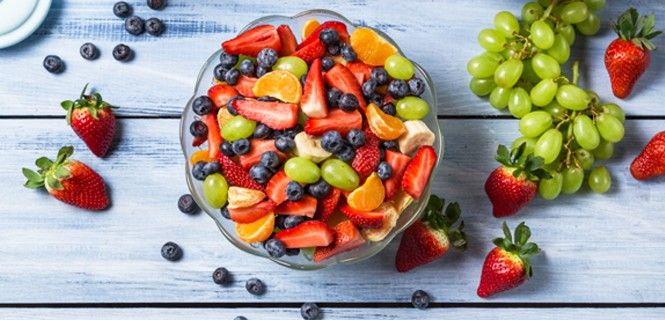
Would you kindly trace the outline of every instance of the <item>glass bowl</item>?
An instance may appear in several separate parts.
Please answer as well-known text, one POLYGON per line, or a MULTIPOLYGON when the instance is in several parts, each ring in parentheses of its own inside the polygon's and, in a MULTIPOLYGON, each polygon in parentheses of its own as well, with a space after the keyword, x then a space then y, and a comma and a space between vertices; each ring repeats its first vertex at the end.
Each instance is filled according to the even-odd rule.
MULTIPOLYGON (((197 117, 192 110, 192 103, 195 97, 206 94, 208 89, 212 84, 213 69, 218 63, 218 58, 221 52, 221 48, 209 57, 200 71, 195 86, 194 93, 186 105, 182 114, 180 126, 180 140, 186 161, 185 170, 187 184, 193 197, 200 207, 215 221, 223 235, 234 245, 245 252, 268 259, 287 267, 300 270, 312 270, 324 268, 336 264, 346 264, 360 261, 369 258, 378 253, 383 249, 400 233, 412 224, 420 215, 423 211, 430 194, 431 181, 435 178, 438 166, 443 155, 443 137, 440 131, 437 119, 437 98, 432 80, 425 70, 414 62, 417 76, 425 80, 427 87, 425 92, 421 97, 430 103, 430 111, 426 118, 422 119, 435 134, 436 139, 433 145, 438 156, 436 165, 429 184, 420 201, 415 201, 402 212, 395 227, 382 241, 370 242, 356 249, 342 253, 323 261, 316 263, 302 253, 297 256, 285 256, 281 258, 274 258, 269 256, 260 244, 249 244, 240 240, 235 232, 235 223, 223 217, 220 210, 210 207, 203 196, 202 183, 194 179, 191 173, 192 166, 189 160, 192 154, 200 148, 192 147, 192 137, 189 133, 189 124, 197 117)), ((357 26, 343 16, 335 12, 327 10, 309 10, 290 17, 276 15, 263 17, 248 24, 241 32, 262 24, 280 25, 287 24, 294 30, 300 30, 305 22, 310 19, 321 21, 335 20, 345 23, 350 33, 357 26)), ((388 36, 379 30, 374 30, 378 33, 399 49, 398 45, 388 36)))

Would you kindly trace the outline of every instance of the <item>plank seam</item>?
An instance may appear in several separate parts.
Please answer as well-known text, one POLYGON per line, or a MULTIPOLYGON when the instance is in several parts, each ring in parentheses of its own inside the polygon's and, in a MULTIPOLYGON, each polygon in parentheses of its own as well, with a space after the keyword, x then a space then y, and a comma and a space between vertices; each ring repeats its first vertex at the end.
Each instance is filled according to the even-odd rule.
MULTIPOLYGON (((201 303, 0 303, 0 309, 12 309, 23 308, 48 309, 111 308, 129 309, 138 308, 153 308, 162 309, 185 308, 198 308, 202 309, 217 308, 298 308, 303 304, 290 302, 284 303, 249 302, 215 303, 203 302, 201 303)), ((430 303, 429 308, 444 308, 501 309, 545 309, 578 308, 610 309, 625 308, 665 308, 665 303, 494 303, 490 302, 456 303, 444 303, 430 303)), ((367 309, 390 309, 413 308, 410 303, 385 303, 381 302, 371 303, 352 303, 323 302, 317 304, 323 308, 344 308, 367 309)))

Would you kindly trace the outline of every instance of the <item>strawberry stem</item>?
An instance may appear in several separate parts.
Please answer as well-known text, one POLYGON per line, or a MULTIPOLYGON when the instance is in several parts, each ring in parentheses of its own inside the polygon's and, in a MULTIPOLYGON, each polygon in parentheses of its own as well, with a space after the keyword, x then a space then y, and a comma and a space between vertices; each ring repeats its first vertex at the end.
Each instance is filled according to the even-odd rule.
POLYGON ((73 153, 73 146, 64 146, 59 151, 56 160, 53 161, 45 157, 38 158, 35 162, 36 166, 39 168, 37 172, 27 168, 23 168, 22 171, 23 175, 28 179, 25 183, 24 186, 28 188, 35 189, 46 186, 50 189, 62 189, 61 181, 72 176, 66 165, 67 160, 73 153))
POLYGON ((435 195, 431 195, 429 199, 422 218, 421 221, 428 225, 431 229, 444 231, 454 247, 462 251, 466 250, 467 244, 467 240, 466 235, 463 230, 464 224, 463 220, 460 220, 461 214, 461 209, 458 203, 456 202, 449 203, 447 207, 445 207, 445 200, 435 195))
POLYGON ((530 228, 522 221, 515 229, 514 236, 512 234, 506 222, 503 222, 502 227, 504 238, 499 237, 494 239, 493 242, 496 246, 519 257, 524 266, 526 276, 531 277, 533 273, 530 263, 530 258, 540 252, 541 250, 536 243, 528 242, 528 241, 531 236, 530 228))

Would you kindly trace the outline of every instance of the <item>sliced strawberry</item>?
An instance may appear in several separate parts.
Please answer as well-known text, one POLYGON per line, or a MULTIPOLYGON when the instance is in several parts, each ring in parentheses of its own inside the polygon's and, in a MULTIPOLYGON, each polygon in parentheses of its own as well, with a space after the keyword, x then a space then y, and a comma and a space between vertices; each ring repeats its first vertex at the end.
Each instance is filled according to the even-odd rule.
POLYGON ((401 187, 401 183, 404 172, 411 158, 399 152, 390 150, 386 150, 385 155, 385 160, 392 168, 392 173, 391 177, 383 182, 385 190, 386 199, 389 200, 397 194, 401 187))
POLYGON ((232 220, 238 223, 251 223, 273 212, 275 208, 275 204, 270 200, 266 200, 249 207, 241 208, 228 208, 228 210, 232 220))
POLYGON ((336 208, 340 199, 341 195, 341 190, 336 188, 332 188, 329 194, 318 202, 316 215, 317 219, 318 219, 326 223, 336 208))
POLYGON ((311 65, 304 86, 303 93, 300 104, 301 110, 310 118, 325 118, 328 113, 326 94, 321 71, 321 59, 316 59, 311 65))
POLYGON ((234 87, 240 95, 241 95, 247 98, 256 98, 255 94, 253 92, 253 88, 258 79, 241 75, 238 80, 238 81, 234 87))
POLYGON ((362 126, 362 116, 357 110, 349 113, 345 112, 340 109, 333 109, 328 112, 327 117, 319 119, 315 118, 308 118, 304 127, 305 132, 311 135, 321 135, 327 131, 332 130, 339 131, 342 135, 346 135, 351 129, 360 129, 362 126))
POLYGON ((347 220, 339 223, 334 227, 335 237, 335 241, 327 247, 320 247, 315 250, 314 259, 315 262, 319 262, 343 252, 349 251, 359 247, 366 243, 366 241, 352 222, 347 220))
POLYGON ((424 191, 436 162, 437 156, 435 150, 430 146, 421 146, 416 153, 405 169, 401 184, 404 191, 415 199, 419 199, 424 191))
POLYGON ((279 214, 288 215, 294 215, 305 216, 313 218, 317 208, 317 199, 309 195, 305 195, 300 201, 287 201, 283 202, 280 206, 276 208, 275 212, 279 214))
POLYGON ((207 141, 207 137, 193 137, 192 145, 193 147, 197 147, 201 145, 207 141))
POLYGON ((291 29, 288 25, 280 25, 277 29, 281 42, 282 46, 281 50, 279 53, 280 56, 289 56, 293 54, 297 49, 297 42, 296 38, 291 29))
POLYGON ((280 162, 285 160, 287 158, 285 154, 281 152, 275 147, 274 140, 268 139, 250 139, 250 148, 249 152, 245 154, 238 157, 239 162, 242 167, 247 170, 256 164, 260 162, 261 155, 267 151, 272 151, 276 152, 280 160, 280 162))
POLYGON ((275 174, 267 184, 265 192, 268 198, 272 201, 277 205, 281 204, 288 199, 286 192, 287 185, 291 180, 288 178, 283 170, 281 170, 275 174))
POLYGON ((373 172, 379 164, 381 155, 378 145, 365 143, 365 145, 361 147, 356 150, 355 156, 351 164, 352 168, 362 177, 364 178, 368 176, 373 172))
POLYGON ((334 241, 334 231, 326 224, 322 222, 314 220, 306 221, 293 228, 289 229, 283 230, 276 234, 275 238, 281 241, 287 248, 325 247, 334 241))
POLYGON ((216 110, 221 107, 226 106, 229 100, 234 97, 238 95, 238 91, 232 87, 226 84, 217 84, 208 89, 208 97, 212 100, 216 110))
POLYGON ((324 57, 326 54, 326 46, 318 39, 315 40, 317 41, 313 41, 307 45, 300 48, 295 52, 294 51, 293 56, 299 57, 305 61, 309 64, 315 60, 324 57))
POLYGON ((340 206, 339 209, 347 218, 352 221, 355 226, 362 228, 380 228, 382 225, 385 217, 385 213, 380 211, 370 211, 368 212, 355 210, 345 203, 344 205, 340 206))
POLYGON ((323 23, 312 32, 310 36, 303 40, 303 41, 299 46, 298 44, 298 49, 302 48, 319 39, 319 35, 324 29, 331 28, 337 30, 340 38, 340 42, 348 42, 349 38, 349 34, 348 33, 346 24, 338 21, 327 21, 323 23))
POLYGON ((220 133, 220 129, 218 124, 216 115, 214 113, 210 113, 205 115, 200 118, 206 125, 208 129, 208 135, 207 139, 208 141, 208 145, 209 157, 212 159, 217 159, 221 153, 219 148, 222 141, 222 138, 220 133))
POLYGON ((271 48, 278 52, 282 49, 282 44, 276 28, 271 25, 260 25, 245 32, 230 40, 223 42, 222 46, 225 52, 231 54, 236 55, 243 54, 249 56, 256 57, 261 50, 265 48, 271 48))
POLYGON ((291 128, 297 124, 299 114, 299 108, 297 104, 274 102, 268 102, 253 100, 234 100, 233 105, 237 112, 247 118, 253 120, 260 122, 273 129, 278 130, 291 128))
POLYGON ((226 155, 221 154, 219 157, 219 162, 222 168, 223 175, 226 179, 230 185, 235 186, 263 191, 263 187, 255 181, 250 177, 248 172, 226 155))
POLYGON ((353 73, 356 78, 357 82, 361 85, 371 78, 371 74, 372 68, 364 63, 359 61, 354 61, 346 63, 346 67, 353 73))
POLYGON ((363 96, 361 88, 354 74, 346 67, 340 64, 335 64, 330 70, 325 73, 324 78, 325 81, 328 86, 336 88, 344 93, 349 93, 355 95, 359 102, 360 108, 364 113, 366 106, 366 102, 363 96))

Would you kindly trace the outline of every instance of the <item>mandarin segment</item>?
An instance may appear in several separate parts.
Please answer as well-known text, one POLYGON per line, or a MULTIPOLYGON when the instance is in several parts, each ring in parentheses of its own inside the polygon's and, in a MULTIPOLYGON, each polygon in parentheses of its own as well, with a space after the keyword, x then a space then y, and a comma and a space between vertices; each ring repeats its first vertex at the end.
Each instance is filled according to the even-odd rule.
POLYGON ((403 122, 398 118, 384 113, 379 107, 374 104, 369 104, 367 108, 366 115, 368 123, 372 132, 380 138, 384 140, 394 140, 398 138, 407 131, 403 122))
POLYGON ((275 70, 264 75, 257 81, 253 88, 254 95, 259 97, 264 96, 269 96, 288 103, 299 103, 302 93, 302 86, 300 81, 293 73, 283 70, 275 70))
POLYGON ((320 22, 318 20, 314 19, 308 19, 304 24, 302 30, 301 36, 302 40, 306 39, 308 37, 320 26, 320 22))
POLYGON ((385 189, 381 180, 376 172, 373 172, 366 180, 364 184, 353 191, 348 195, 347 200, 348 205, 355 210, 364 211, 371 211, 379 207, 383 203, 385 196, 385 189))
POLYGON ((243 241, 249 243, 254 243, 263 241, 269 238, 272 233, 273 233, 275 221, 275 217, 273 213, 268 213, 263 217, 251 223, 244 224, 240 223, 236 223, 236 232, 239 238, 243 241))
POLYGON ((359 59, 370 66, 383 66, 387 58, 397 53, 397 49, 385 39, 373 30, 365 27, 361 27, 354 30, 351 36, 350 42, 352 47, 357 54, 359 59))

